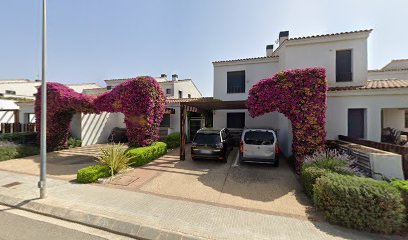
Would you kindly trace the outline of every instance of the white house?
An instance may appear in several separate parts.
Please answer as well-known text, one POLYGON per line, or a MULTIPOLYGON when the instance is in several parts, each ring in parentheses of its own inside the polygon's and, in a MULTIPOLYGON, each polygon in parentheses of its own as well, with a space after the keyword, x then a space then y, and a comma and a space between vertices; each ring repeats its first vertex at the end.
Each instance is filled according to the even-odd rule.
MULTIPOLYGON (((178 74, 173 74, 171 79, 167 79, 167 74, 160 74, 162 76, 154 78, 158 81, 168 100, 166 113, 162 122, 160 130, 160 135, 165 136, 171 133, 180 131, 180 102, 191 100, 202 97, 201 93, 191 79, 178 79, 178 74)), ((103 143, 107 142, 112 129, 116 127, 125 128, 124 117, 123 113, 105 113, 107 112, 99 114, 77 114, 75 115, 71 124, 71 134, 75 137, 81 139, 83 146, 99 143, 103 143)), ((105 80, 106 88, 83 89, 83 93, 90 95, 99 95, 109 90, 128 79, 113 79, 111 80, 105 80)), ((187 121, 189 128, 187 129, 197 130, 204 125, 204 120, 200 117, 193 117, 187 121)))
MULTIPOLYGON (((255 83, 280 71, 288 69, 314 67, 326 67, 329 88, 327 104, 326 121, 327 139, 335 139, 340 135, 345 135, 377 141, 380 141, 382 128, 388 126, 402 128, 401 122, 405 122, 405 111, 408 107, 408 78, 405 78, 407 71, 405 61, 393 61, 381 70, 367 71, 367 40, 372 30, 359 30, 361 31, 346 32, 313 36, 290 38, 288 31, 279 33, 279 47, 274 50, 273 45, 266 46, 266 56, 242 59, 217 61, 213 62, 214 70, 214 98, 226 101, 245 100, 248 96, 248 91, 255 83)), ((285 155, 290 155, 292 138, 291 123, 284 115, 276 112, 252 119, 244 109, 242 110, 219 110, 214 112, 214 127, 242 128, 247 127, 267 127, 279 129, 279 138, 281 147, 285 155)))
MULTIPOLYGON (((35 95, 37 92, 37 88, 41 85, 41 81, 21 80, 0 80, 0 91, 5 95, 1 96, 7 99, 0 101, 0 109, 4 108, 3 115, 7 112, 9 116, 12 111, 13 121, 8 121, 7 123, 13 123, 16 121, 14 119, 17 119, 19 123, 25 124, 28 123, 35 123, 34 104, 35 95), (4 101, 12 102, 12 106, 11 104, 6 105, 4 101)), ((68 84, 66 85, 78 92, 81 92, 85 89, 91 89, 100 88, 100 86, 94 83, 81 83, 77 84, 68 84)), ((0 118, 0 123, 7 122, 5 120, 10 118, 0 118)))

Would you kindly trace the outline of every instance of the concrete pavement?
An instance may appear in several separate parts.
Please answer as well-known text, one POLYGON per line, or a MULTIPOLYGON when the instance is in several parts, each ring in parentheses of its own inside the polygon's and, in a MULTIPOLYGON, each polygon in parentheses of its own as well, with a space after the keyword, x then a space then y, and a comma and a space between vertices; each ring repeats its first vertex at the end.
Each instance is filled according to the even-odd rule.
POLYGON ((109 232, 61 220, 45 216, 0 205, 0 217, 1 221, 0 228, 0 240, 39 240, 48 239, 69 240, 73 239, 90 240, 103 240, 107 239, 112 240, 127 240, 132 238, 117 235, 109 232))
POLYGON ((33 176, 15 173, 0 171, 0 203, 9 205, 102 229, 142 239, 269 239, 357 239, 361 240, 370 239, 403 239, 402 237, 378 235, 355 231, 317 221, 245 211, 236 209, 162 197, 155 195, 110 188, 101 187, 97 185, 81 185, 55 179, 48 179, 48 199, 38 199, 38 190, 36 185, 38 178, 33 176))

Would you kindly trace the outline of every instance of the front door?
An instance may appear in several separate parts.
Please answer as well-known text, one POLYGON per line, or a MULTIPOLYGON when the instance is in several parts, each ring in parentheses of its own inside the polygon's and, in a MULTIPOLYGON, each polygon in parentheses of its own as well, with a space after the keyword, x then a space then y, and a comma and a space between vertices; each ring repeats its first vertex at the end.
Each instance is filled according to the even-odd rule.
POLYGON ((348 109, 348 136, 354 138, 364 138, 365 128, 365 109, 348 109))
POLYGON ((190 119, 189 122, 189 141, 192 141, 196 133, 201 127, 202 123, 202 119, 190 119))

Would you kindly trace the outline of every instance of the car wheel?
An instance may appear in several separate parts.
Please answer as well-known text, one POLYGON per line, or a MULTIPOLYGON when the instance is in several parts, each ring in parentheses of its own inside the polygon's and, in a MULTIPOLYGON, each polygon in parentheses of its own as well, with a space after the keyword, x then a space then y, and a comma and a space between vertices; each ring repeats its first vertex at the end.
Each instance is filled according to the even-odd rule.
POLYGON ((274 164, 275 167, 279 167, 279 157, 277 157, 274 164))

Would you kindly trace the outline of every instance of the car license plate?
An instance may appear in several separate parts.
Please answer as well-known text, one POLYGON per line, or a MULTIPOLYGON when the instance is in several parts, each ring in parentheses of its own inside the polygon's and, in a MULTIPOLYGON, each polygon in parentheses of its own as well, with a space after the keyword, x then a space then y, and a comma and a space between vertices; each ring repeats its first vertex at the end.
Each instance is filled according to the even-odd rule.
POLYGON ((201 153, 204 154, 211 154, 211 150, 201 150, 201 153))

